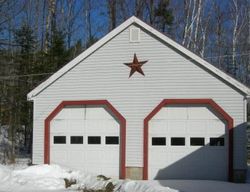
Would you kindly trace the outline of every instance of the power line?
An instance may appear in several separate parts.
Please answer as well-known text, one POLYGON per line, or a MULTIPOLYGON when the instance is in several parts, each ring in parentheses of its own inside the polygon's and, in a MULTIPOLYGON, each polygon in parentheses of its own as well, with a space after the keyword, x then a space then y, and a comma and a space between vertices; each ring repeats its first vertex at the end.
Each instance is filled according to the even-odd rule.
POLYGON ((6 79, 10 78, 25 77, 37 76, 41 76, 45 75, 54 74, 52 72, 50 73, 45 73, 31 74, 18 75, 10 76, 0 76, 0 80, 1 78, 4 79, 6 78, 6 79))
MULTIPOLYGON (((217 56, 207 57, 202 58, 204 59, 217 58, 225 57, 232 56, 233 56, 233 54, 230 54, 226 55, 217 56)), ((250 53, 244 53, 240 54, 235 54, 235 56, 245 56, 250 55, 250 53)))

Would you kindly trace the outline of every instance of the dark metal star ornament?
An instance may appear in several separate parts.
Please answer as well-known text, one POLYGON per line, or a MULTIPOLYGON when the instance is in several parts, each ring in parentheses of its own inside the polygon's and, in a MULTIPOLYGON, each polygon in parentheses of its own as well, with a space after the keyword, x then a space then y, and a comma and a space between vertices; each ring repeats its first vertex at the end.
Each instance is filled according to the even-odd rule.
POLYGON ((143 71, 141 67, 147 62, 149 61, 138 61, 136 54, 134 54, 133 62, 131 63, 124 63, 125 65, 131 68, 130 74, 129 77, 130 77, 136 72, 137 72, 145 76, 143 71))

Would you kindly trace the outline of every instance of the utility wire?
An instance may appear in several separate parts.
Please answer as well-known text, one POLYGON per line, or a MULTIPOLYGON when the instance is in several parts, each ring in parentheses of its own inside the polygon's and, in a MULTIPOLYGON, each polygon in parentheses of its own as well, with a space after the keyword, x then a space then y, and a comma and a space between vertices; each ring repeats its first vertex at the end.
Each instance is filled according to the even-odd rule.
MULTIPOLYGON (((51 72, 49 73, 45 73, 29 74, 18 75, 8 76, 0 76, 0 80, 4 80, 16 78, 25 77, 37 76, 41 76, 53 74, 55 73, 51 72)), ((226 54, 228 55, 214 56, 201 58, 204 59, 219 58, 224 57, 228 57, 234 55, 232 54, 226 54)), ((237 54, 234 56, 247 56, 249 55, 250 57, 250 53, 243 53, 241 54, 237 54)), ((194 61, 194 59, 193 59, 189 59, 187 60, 194 61)))
POLYGON ((8 76, 0 76, 0 80, 1 78, 5 79, 6 77, 6 79, 10 78, 23 77, 38 76, 40 76, 52 74, 54 73, 39 73, 37 74, 28 74, 22 75, 8 76))
MULTIPOLYGON (((217 58, 225 57, 232 56, 233 56, 233 54, 230 54, 226 55, 217 56, 207 57, 202 58, 204 59, 217 58)), ((240 54, 235 54, 235 56, 245 56, 250 55, 250 53, 244 53, 240 54)))

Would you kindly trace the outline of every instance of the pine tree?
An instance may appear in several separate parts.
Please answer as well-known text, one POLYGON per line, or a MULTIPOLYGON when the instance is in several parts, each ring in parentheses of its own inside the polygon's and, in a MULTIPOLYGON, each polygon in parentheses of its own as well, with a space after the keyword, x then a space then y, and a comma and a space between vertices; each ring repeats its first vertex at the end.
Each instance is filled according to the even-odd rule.
POLYGON ((50 71, 54 72, 60 68, 64 65, 69 61, 69 53, 66 49, 65 43, 64 40, 65 38, 64 33, 56 29, 53 29, 52 35, 51 38, 51 42, 49 47, 48 56, 50 68, 50 71))
POLYGON ((174 18, 171 9, 169 9, 169 0, 160 0, 156 8, 155 9, 155 14, 156 22, 159 26, 159 28, 162 32, 166 32, 166 26, 169 26, 173 24, 174 18))
MULTIPOLYGON (((14 38, 15 42, 18 46, 16 53, 15 61, 16 65, 16 74, 17 78, 15 80, 15 84, 13 94, 15 102, 14 108, 12 112, 13 118, 11 119, 15 119, 12 128, 12 142, 14 146, 16 137, 13 133, 23 136, 23 140, 22 142, 23 146, 26 150, 30 152, 31 147, 32 127, 32 104, 26 100, 26 96, 28 92, 32 89, 33 85, 33 81, 32 77, 27 75, 33 73, 34 64, 34 54, 36 43, 36 38, 34 32, 30 26, 25 23, 23 23, 19 29, 14 32, 14 38)), ((19 141, 22 138, 18 138, 19 141)), ((18 143, 20 148, 20 143, 18 143)))

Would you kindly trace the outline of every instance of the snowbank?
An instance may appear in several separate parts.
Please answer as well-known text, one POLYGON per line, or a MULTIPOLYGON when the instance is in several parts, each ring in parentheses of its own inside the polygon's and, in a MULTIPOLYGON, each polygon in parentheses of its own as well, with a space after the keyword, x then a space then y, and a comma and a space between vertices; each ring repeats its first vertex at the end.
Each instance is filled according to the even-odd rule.
POLYGON ((7 168, 4 166, 0 165, 0 182, 6 182, 9 178, 11 174, 11 171, 7 168))
POLYGON ((65 183, 63 177, 68 176, 68 174, 62 169, 58 166, 54 165, 53 166, 45 165, 40 165, 36 166, 32 166, 24 169, 18 170, 12 170, 9 168, 2 166, 0 168, 0 172, 2 176, 0 176, 1 180, 0 181, 0 191, 14 191, 35 190, 33 189, 40 190, 47 190, 64 189, 65 187, 65 183))
POLYGON ((88 174, 80 171, 72 170, 55 165, 39 165, 22 168, 18 166, 10 166, 8 167, 0 165, 0 192, 46 192, 50 191, 57 192, 75 192, 80 190, 78 189, 90 189, 94 190, 103 189, 109 186, 110 187, 114 188, 113 192, 177 192, 178 190, 188 192, 211 192, 209 191, 218 192, 233 192, 237 191, 242 192, 250 192, 250 184, 238 184, 226 182, 214 181, 184 180, 140 181, 127 180, 107 179, 105 177, 88 174), (76 183, 65 189, 65 179, 70 182, 76 183))
POLYGON ((142 181, 129 181, 125 183, 124 184, 121 191, 124 192, 178 192, 178 190, 170 189, 169 187, 165 187, 158 185, 156 185, 151 183, 147 183, 142 181))
POLYGON ((78 171, 71 170, 63 168, 58 165, 40 165, 32 166, 25 168, 17 170, 0 165, 0 192, 12 192, 43 191, 47 191, 51 190, 59 192, 66 191, 76 191, 80 189, 93 189, 91 190, 105 189, 106 187, 110 187, 114 189, 114 192, 176 192, 176 190, 171 189, 167 187, 163 187, 152 185, 138 181, 107 179, 105 177, 88 174, 78 171), (65 180, 75 183, 66 189, 65 186, 65 180))

